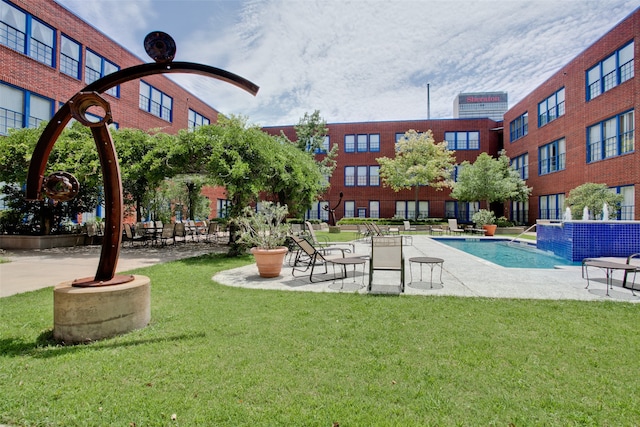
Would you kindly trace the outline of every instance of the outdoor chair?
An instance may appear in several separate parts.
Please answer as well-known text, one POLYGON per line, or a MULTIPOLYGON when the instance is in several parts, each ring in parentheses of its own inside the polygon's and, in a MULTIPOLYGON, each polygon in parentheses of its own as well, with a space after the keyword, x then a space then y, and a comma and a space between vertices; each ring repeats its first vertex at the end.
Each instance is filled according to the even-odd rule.
POLYGON ((134 232, 131 225, 125 222, 124 227, 125 235, 122 243, 124 247, 125 242, 130 242, 131 247, 135 246, 135 242, 143 242, 143 241, 142 237, 134 233, 134 232))
POLYGON ((400 293, 404 292, 405 284, 405 265, 403 251, 402 236, 374 236, 371 241, 371 253, 369 273, 369 278, 368 291, 371 292, 373 284, 374 272, 379 270, 388 271, 398 271, 400 274, 400 282, 399 289, 400 293))
POLYGON ((445 228, 442 227, 444 226, 437 224, 439 225, 433 225, 429 227, 430 234, 432 235, 435 234, 433 233, 442 235, 445 231, 445 228))
POLYGON ((205 241, 207 242, 211 242, 213 238, 217 244, 218 236, 219 226, 220 225, 216 222, 211 221, 213 222, 209 222, 205 235, 205 241))
POLYGON ((187 237, 186 231, 185 224, 181 222, 177 222, 175 225, 174 234, 174 239, 177 243, 177 237, 181 237, 183 243, 186 243, 186 235, 187 237))
POLYGON ((403 231, 406 232, 413 232, 417 231, 417 228, 411 226, 409 221, 403 221, 403 227, 404 227, 403 231))
POLYGON ((177 224, 171 223, 169 224, 164 224, 161 232, 157 236, 157 240, 161 240, 160 241, 161 246, 165 246, 167 244, 168 240, 172 239, 175 245, 175 225, 177 224))
POLYGON ((636 266, 637 264, 638 268, 633 272, 633 279, 630 286, 628 283, 628 274, 629 272, 625 270, 624 275, 623 281, 623 285, 632 290, 632 294, 635 295, 635 278, 638 271, 640 271, 640 253, 636 253, 627 257, 626 263, 636 266))
POLYGON ((318 239, 311 223, 305 220, 305 226, 307 230, 307 233, 311 239, 311 243, 315 246, 330 250, 334 249, 338 249, 343 251, 346 250, 353 253, 355 250, 355 246, 353 243, 345 242, 329 242, 328 239, 323 239, 322 243, 318 239), (348 249, 344 248, 344 246, 348 246, 348 249))
POLYGON ((464 233, 464 229, 463 229, 458 226, 457 219, 448 219, 449 230, 450 232, 459 234, 464 233))
POLYGON ((345 252, 341 251, 340 255, 327 255, 325 251, 321 248, 317 248, 305 239, 298 236, 290 236, 291 240, 297 245, 302 256, 297 257, 292 269, 292 275, 296 277, 296 272, 308 273, 310 282, 317 282, 329 280, 342 279, 346 278, 346 265, 341 265, 342 269, 342 276, 338 277, 335 274, 335 263, 334 266, 334 275, 329 277, 324 277, 318 280, 314 280, 314 275, 317 266, 324 266, 324 271, 318 274, 328 275, 327 265, 333 263, 333 260, 339 259, 343 260, 348 259, 356 259, 361 260, 362 256, 353 255, 345 258, 345 252))

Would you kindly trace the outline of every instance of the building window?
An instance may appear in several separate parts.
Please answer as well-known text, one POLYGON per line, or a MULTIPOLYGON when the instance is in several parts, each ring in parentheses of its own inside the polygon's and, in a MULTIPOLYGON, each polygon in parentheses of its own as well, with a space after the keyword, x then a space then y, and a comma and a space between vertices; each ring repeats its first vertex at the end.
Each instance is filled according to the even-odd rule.
POLYGON ((558 91, 540 103, 538 105, 538 126, 541 127, 565 114, 565 89, 563 88, 558 91))
MULTIPOLYGON (((407 219, 415 219, 415 201, 396 201, 395 217, 407 219)), ((429 215, 429 201, 418 201, 418 219, 423 218, 427 218, 429 215)))
POLYGON ((587 163, 592 162, 616 156, 633 151, 635 146, 634 141, 634 111, 632 110, 609 119, 587 128, 587 163))
MULTIPOLYGON (((116 65, 97 54, 87 49, 85 57, 85 83, 90 84, 105 76, 113 73, 121 69, 116 65)), ((119 85, 104 92, 115 97, 119 97, 119 85)))
POLYGON ((344 185, 347 186, 355 186, 355 167, 353 166, 346 166, 345 169, 345 174, 344 178, 345 182, 344 185))
POLYGON ((562 138, 558 140, 540 147, 538 151, 538 171, 539 175, 543 175, 565 169, 565 165, 566 161, 565 157, 566 151, 566 146, 565 139, 562 138))
POLYGON ((170 122, 172 121, 172 105, 173 101, 171 97, 165 94, 157 89, 142 81, 140 83, 140 88, 139 105, 141 109, 170 122))
POLYGON ((1 44, 25 54, 38 61, 53 67, 54 65, 54 49, 55 33, 53 29, 33 17, 10 4, 4 1, 0 1, 0 44, 1 44))
POLYGON ((514 142, 514 141, 527 135, 528 133, 528 111, 511 122, 510 123, 510 142, 514 142))
POLYGON ((372 218, 380 218, 380 202, 378 201, 369 201, 369 217, 372 218))
POLYGON ((355 152, 355 135, 345 135, 344 140, 345 148, 345 152, 350 153, 355 152))
POLYGON ((543 219, 558 220, 562 219, 564 212, 565 194, 561 193, 559 194, 545 195, 539 197, 539 219, 543 219))
POLYGON ((351 218, 355 217, 355 201, 345 201, 344 204, 344 217, 347 218, 351 218))
POLYGON ((471 222, 473 214, 479 210, 479 202, 467 202, 449 201, 445 201, 445 218, 454 218, 462 222, 471 222))
POLYGON ((528 152, 512 159, 511 164, 512 168, 518 171, 519 175, 521 179, 528 179, 529 177, 528 163, 529 159, 528 152))
POLYGON ((620 209, 617 216, 618 220, 634 220, 635 210, 635 190, 633 185, 629 185, 627 186, 623 186, 612 188, 612 191, 623 195, 623 200, 620 206, 620 209))
POLYGON ((529 206, 529 201, 522 202, 512 201, 511 204, 510 215, 510 219, 517 224, 528 224, 529 222, 528 218, 529 206))
POLYGON ((60 70, 61 72, 77 79, 81 79, 81 70, 80 66, 81 60, 81 45, 64 35, 61 36, 60 57, 60 70))
POLYGON ((192 131, 201 126, 210 124, 210 120, 190 108, 188 111, 188 131, 192 131))
POLYGON ((587 101, 592 99, 620 84, 634 77, 634 42, 632 41, 593 67, 586 71, 586 76, 587 82, 586 95, 587 101))
POLYGON ((366 166, 358 166, 357 169, 357 186, 367 186, 368 182, 368 177, 367 175, 368 171, 368 167, 366 166))
POLYGON ((8 135, 8 129, 17 128, 17 129, 26 127, 33 128, 37 127, 41 122, 49 120, 53 115, 53 108, 54 104, 52 100, 39 96, 28 91, 23 90, 6 85, 0 83, 0 135, 8 135))
POLYGON ((380 184, 380 175, 379 177, 380 166, 369 166, 369 185, 372 186, 379 186, 380 184))
POLYGON ((480 147, 479 139, 480 139, 478 131, 472 131, 470 132, 445 132, 445 140, 447 143, 447 148, 450 150, 478 150, 480 147))
POLYGON ((316 148, 315 150, 315 154, 325 154, 329 151, 330 141, 330 136, 326 135, 322 137, 323 139, 321 146, 316 148))
MULTIPOLYGON (((345 146, 345 152, 351 153, 356 152, 380 152, 380 134, 358 134, 356 135, 350 134, 344 136, 345 146)), ((327 151, 328 149, 328 140, 327 142, 327 151)))
POLYGON ((325 207, 328 207, 328 202, 320 202, 313 204, 311 209, 308 209, 306 215, 306 219, 319 219, 324 221, 328 221, 328 215, 329 217, 328 209, 325 209, 325 207))

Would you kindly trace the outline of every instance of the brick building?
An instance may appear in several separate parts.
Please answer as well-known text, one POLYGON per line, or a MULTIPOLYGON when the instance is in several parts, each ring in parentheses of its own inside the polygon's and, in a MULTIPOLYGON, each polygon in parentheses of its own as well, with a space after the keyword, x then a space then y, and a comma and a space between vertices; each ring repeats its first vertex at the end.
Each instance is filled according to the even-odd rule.
MULTIPOLYGON (((0 135, 6 135, 9 128, 36 127, 41 121, 50 119, 58 108, 86 85, 109 73, 146 62, 152 62, 151 59, 142 60, 52 0, 0 0, 0 135)), ((219 112, 163 75, 152 75, 139 80, 128 82, 102 95, 110 102, 116 126, 146 130, 158 129, 174 135, 179 130, 217 121, 219 112)), ((212 201, 212 208, 216 208, 218 200, 225 198, 224 189, 208 188, 206 194, 212 201)))
POLYGON ((640 219, 637 209, 640 195, 635 188, 640 182, 640 152, 635 150, 635 111, 640 105, 640 82, 637 77, 640 65, 634 59, 640 47, 636 40, 640 34, 640 9, 636 9, 633 13, 510 109, 504 116, 504 145, 508 155, 533 189, 528 206, 515 206, 528 214, 528 220, 562 218, 564 201, 570 190, 586 182, 605 183, 614 191, 624 194, 624 200, 619 219, 640 219))
MULTIPOLYGON (((446 140, 456 152, 457 162, 472 161, 483 151, 494 155, 503 147, 534 192, 528 203, 510 205, 507 213, 520 223, 531 223, 540 218, 560 218, 564 209, 564 201, 570 190, 585 182, 606 183, 611 189, 625 195, 619 218, 640 220, 636 207, 640 199, 635 187, 640 182, 639 153, 635 151, 635 110, 640 101, 640 84, 636 78, 638 65, 635 61, 636 39, 640 33, 640 8, 627 18, 506 112, 502 122, 486 118, 473 118, 328 124, 326 144, 339 146, 338 166, 332 178, 329 193, 307 213, 310 218, 328 218, 323 206, 337 202, 339 193, 344 192, 343 203, 336 212, 336 218, 361 216, 372 217, 413 216, 414 193, 410 190, 396 192, 383 186, 379 179, 376 158, 393 156, 396 139, 410 129, 422 132, 431 129, 437 142, 446 140)), ((150 61, 138 58, 52 0, 0 0, 0 136, 9 128, 32 126, 51 117, 57 108, 85 85, 113 71, 150 61)), ((116 125, 146 130, 159 128, 168 133, 203 124, 217 122, 218 112, 164 76, 156 75, 122 85, 104 96, 111 102, 116 125)), ((425 187, 419 190, 420 216, 457 218, 464 221, 481 206, 477 203, 462 203, 450 198, 449 192, 425 187)), ((207 189, 206 194, 212 202, 213 216, 226 204, 223 189, 207 189)), ((295 140, 294 126, 264 127, 269 134, 283 132, 295 140)))

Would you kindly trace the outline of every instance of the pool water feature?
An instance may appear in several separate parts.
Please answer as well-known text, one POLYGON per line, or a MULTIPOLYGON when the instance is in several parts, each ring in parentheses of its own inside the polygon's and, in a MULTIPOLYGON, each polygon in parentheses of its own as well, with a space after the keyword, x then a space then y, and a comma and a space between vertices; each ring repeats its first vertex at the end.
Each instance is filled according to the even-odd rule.
POLYGON ((557 256, 552 253, 539 250, 532 244, 515 242, 511 243, 509 240, 487 239, 433 238, 437 241, 475 256, 507 268, 537 268, 550 269, 559 266, 576 266, 581 264, 557 256))

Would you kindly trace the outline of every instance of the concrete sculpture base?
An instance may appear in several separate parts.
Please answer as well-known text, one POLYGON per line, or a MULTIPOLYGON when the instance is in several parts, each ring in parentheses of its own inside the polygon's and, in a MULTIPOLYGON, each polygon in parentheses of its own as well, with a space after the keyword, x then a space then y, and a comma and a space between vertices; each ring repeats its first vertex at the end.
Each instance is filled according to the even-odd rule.
POLYGON ((118 285, 91 287, 73 287, 71 281, 61 283, 54 288, 54 339, 68 344, 88 342, 123 334, 134 330, 144 328, 150 322, 150 279, 145 276, 135 275, 133 281, 118 285))

